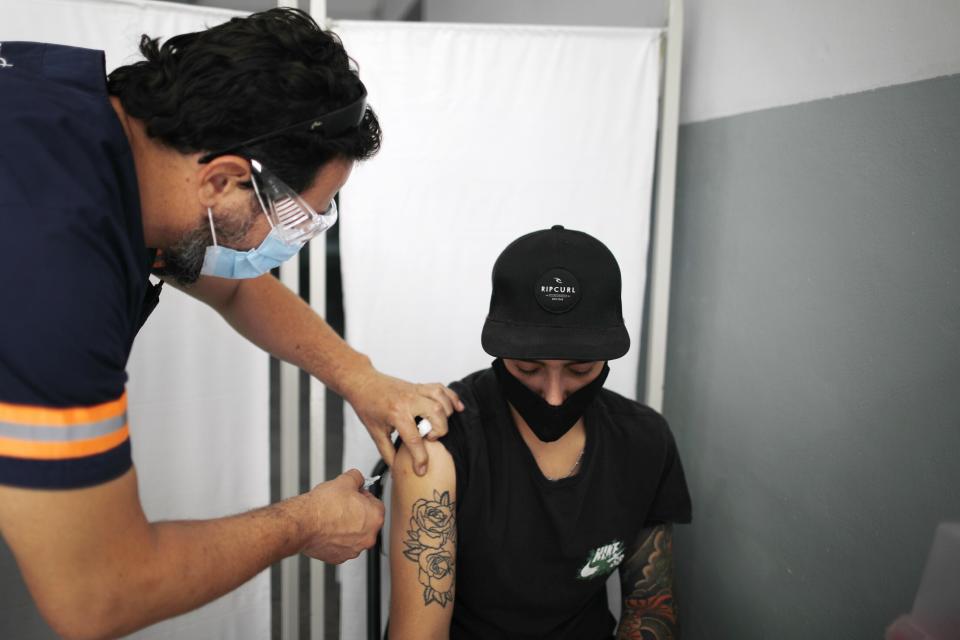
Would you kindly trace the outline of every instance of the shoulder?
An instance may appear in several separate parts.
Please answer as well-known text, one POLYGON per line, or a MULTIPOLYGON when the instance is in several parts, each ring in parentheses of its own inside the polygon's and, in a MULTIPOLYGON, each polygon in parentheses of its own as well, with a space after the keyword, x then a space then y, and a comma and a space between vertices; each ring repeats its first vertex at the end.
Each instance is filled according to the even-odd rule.
POLYGON ((129 350, 131 309, 142 300, 142 283, 138 281, 137 239, 143 246, 136 178, 125 136, 107 97, 102 52, 55 45, 4 42, 2 53, 9 66, 0 73, 0 217, 6 222, 0 244, 0 336, 0 422, 7 426, 0 447, 0 483, 21 486, 59 488, 94 485, 125 472, 131 465, 126 421, 125 366, 129 350))
POLYGON ((75 209, 86 206, 93 210, 101 209, 123 196, 133 185, 116 183, 135 180, 130 164, 132 156, 124 133, 107 93, 102 51, 38 43, 3 42, 2 55, 12 67, 0 73, 0 137, 5 142, 0 149, 2 168, 0 201, 16 199, 36 207, 59 206, 76 201, 75 209))
POLYGON ((460 414, 467 416, 478 414, 483 404, 482 400, 492 393, 497 393, 496 379, 492 369, 488 367, 474 372, 457 381, 450 383, 449 387, 457 392, 466 407, 465 411, 460 414))
POLYGON ((19 88, 21 96, 7 95, 5 100, 13 104, 20 104, 23 98, 41 98, 47 103, 60 103, 67 107, 68 97, 75 101, 89 99, 95 102, 107 97, 104 51, 56 44, 35 42, 3 42, 1 54, 7 64, 0 76, 0 85, 19 88))
POLYGON ((691 503, 681 460, 675 440, 667 421, 660 413, 649 407, 605 389, 601 398, 601 415, 606 417, 607 423, 601 426, 616 442, 609 454, 622 468, 631 470, 629 476, 632 480, 622 484, 625 489, 639 495, 652 496, 650 506, 644 516, 644 523, 691 522, 691 503))
POLYGON ((488 368, 473 373, 449 385, 458 394, 464 405, 464 411, 452 414, 450 421, 450 431, 462 434, 477 428, 483 420, 487 419, 501 397, 492 369, 488 368))
POLYGON ((633 430, 640 429, 664 435, 669 433, 669 425, 663 416, 653 408, 608 389, 602 389, 599 400, 600 404, 607 416, 612 420, 633 430))
POLYGON ((448 421, 448 434, 441 440, 456 456, 477 445, 477 441, 484 438, 485 430, 483 425, 496 418, 496 412, 503 400, 492 369, 488 368, 473 373, 449 385, 460 397, 464 405, 464 410, 453 414, 448 421))
POLYGON ((0 401, 59 406, 98 404, 119 397, 125 382, 125 367, 131 335, 131 317, 142 300, 147 275, 136 176, 127 141, 106 93, 102 52, 55 45, 4 42, 2 51, 6 62, 14 66, 0 72, 0 178, 0 216, 6 223, 0 246, 0 335, 19 337, 0 344, 0 359, 8 365, 0 371, 0 401))
POLYGON ((503 401, 493 372, 489 368, 475 372, 456 382, 450 384, 451 388, 458 393, 465 407, 464 411, 453 414, 448 421, 448 433, 439 441, 446 450, 452 461, 461 493, 466 490, 471 478, 477 471, 485 457, 483 452, 488 449, 487 441, 498 417, 497 411, 502 410, 503 401))
MULTIPOLYGON (((1 52, 8 65, 0 75, 0 87, 11 90, 0 92, 5 110, 5 122, 9 123, 12 117, 26 121, 47 120, 54 125, 66 124, 61 121, 72 114, 89 116, 113 111, 108 98, 103 51, 43 43, 23 42, 3 42, 1 52)), ((73 136, 84 136, 85 130, 70 132, 73 136)), ((69 143, 69 138, 61 142, 69 143)))
POLYGON ((647 459, 654 458, 666 459, 676 455, 676 446, 672 432, 666 419, 658 412, 649 406, 623 396, 605 388, 600 397, 598 414, 608 423, 605 427, 622 445, 624 452, 634 456, 642 456, 647 459))

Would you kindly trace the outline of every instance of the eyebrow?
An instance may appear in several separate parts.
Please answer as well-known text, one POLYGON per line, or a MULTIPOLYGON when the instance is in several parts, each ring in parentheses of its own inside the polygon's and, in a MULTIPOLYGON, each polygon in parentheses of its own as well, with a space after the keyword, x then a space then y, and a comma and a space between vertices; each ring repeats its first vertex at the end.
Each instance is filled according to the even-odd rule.
MULTIPOLYGON (((595 361, 571 360, 566 362, 564 366, 571 366, 583 364, 589 364, 595 361)), ((545 362, 540 360, 536 360, 518 359, 518 361, 523 363, 544 366, 545 362)))

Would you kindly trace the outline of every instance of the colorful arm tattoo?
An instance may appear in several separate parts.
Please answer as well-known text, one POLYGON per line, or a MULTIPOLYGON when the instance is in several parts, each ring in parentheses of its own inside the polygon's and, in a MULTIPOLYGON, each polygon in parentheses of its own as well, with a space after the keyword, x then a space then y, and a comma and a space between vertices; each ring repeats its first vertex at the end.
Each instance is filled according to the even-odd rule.
POLYGON ((621 578, 623 597, 623 608, 617 639, 622 640, 676 640, 679 636, 677 609, 673 597, 672 531, 669 525, 659 525, 645 529, 640 536, 641 541, 621 567, 621 578))
POLYGON ((432 500, 420 499, 413 505, 407 538, 403 542, 406 548, 403 552, 405 557, 419 565, 418 579, 424 590, 423 597, 425 606, 434 601, 444 607, 454 599, 456 532, 455 504, 446 491, 441 494, 434 490, 432 500))

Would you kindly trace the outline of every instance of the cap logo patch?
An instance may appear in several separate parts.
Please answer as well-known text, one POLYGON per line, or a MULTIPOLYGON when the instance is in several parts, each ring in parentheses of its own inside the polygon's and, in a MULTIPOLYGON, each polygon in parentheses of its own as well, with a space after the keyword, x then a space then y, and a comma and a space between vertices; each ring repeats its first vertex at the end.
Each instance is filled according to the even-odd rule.
POLYGON ((579 302, 581 295, 581 287, 575 276, 565 269, 555 268, 547 271, 538 278, 535 288, 535 296, 538 303, 544 310, 553 313, 564 313, 572 309, 579 302))

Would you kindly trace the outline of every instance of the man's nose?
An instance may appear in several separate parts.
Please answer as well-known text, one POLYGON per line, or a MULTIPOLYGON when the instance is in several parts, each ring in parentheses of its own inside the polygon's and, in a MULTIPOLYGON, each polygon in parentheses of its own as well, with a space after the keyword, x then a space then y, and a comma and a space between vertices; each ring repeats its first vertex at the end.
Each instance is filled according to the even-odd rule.
POLYGON ((565 398, 564 390, 559 380, 548 380, 542 394, 542 396, 547 403, 553 406, 560 406, 563 402, 565 398))

